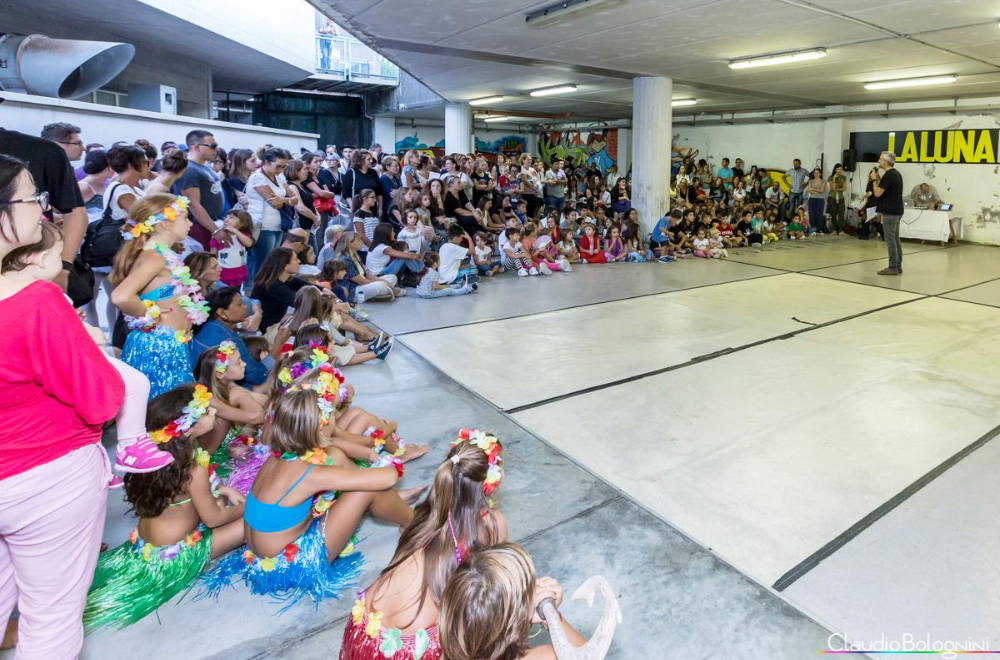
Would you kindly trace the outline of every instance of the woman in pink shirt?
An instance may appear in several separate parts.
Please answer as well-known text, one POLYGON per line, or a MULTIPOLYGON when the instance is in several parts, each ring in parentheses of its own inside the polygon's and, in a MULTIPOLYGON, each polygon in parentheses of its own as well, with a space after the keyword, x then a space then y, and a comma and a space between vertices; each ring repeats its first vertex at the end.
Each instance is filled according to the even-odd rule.
MULTIPOLYGON (((76 658, 83 641, 82 612, 100 546, 110 470, 107 455, 100 443, 102 424, 116 415, 124 399, 124 382, 93 341, 59 287, 45 280, 26 284, 0 274, 0 421, 0 625, 6 624, 16 604, 19 611, 16 660, 31 658, 76 658)), ((39 241, 49 195, 38 192, 25 163, 0 154, 0 260, 16 248, 39 241)))

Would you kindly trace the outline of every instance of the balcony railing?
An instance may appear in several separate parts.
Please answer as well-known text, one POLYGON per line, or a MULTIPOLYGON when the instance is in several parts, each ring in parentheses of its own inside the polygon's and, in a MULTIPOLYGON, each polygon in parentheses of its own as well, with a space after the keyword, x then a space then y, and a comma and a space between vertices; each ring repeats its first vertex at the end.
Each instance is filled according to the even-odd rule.
POLYGON ((377 82, 382 84, 399 85, 399 71, 397 66, 359 41, 349 38, 330 35, 317 35, 317 72, 344 76, 346 80, 377 82))

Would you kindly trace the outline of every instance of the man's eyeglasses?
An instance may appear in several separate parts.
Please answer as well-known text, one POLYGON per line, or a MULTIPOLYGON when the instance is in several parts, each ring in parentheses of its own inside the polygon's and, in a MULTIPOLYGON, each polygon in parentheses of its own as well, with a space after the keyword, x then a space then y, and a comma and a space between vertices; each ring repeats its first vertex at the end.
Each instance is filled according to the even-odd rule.
POLYGON ((12 200, 6 203, 10 204, 31 203, 38 203, 44 213, 51 209, 49 201, 51 197, 47 191, 43 191, 35 195, 35 196, 19 200, 12 200))
POLYGON ((202 146, 206 147, 210 149, 216 149, 219 147, 218 143, 198 143, 198 144, 194 146, 202 146))
POLYGON ((60 141, 59 144, 74 146, 83 146, 84 143, 81 141, 69 141, 71 142, 60 141))

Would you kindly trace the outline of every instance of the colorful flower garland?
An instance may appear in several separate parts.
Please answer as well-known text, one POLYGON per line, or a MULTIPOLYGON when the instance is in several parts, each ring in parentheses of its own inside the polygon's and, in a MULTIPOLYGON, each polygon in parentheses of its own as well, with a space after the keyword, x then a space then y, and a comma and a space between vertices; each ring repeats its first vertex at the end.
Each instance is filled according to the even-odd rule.
MULTIPOLYGON (((483 486, 483 492, 488 496, 492 494, 501 480, 503 475, 502 463, 504 458, 500 454, 502 446, 496 437, 476 429, 461 429, 456 440, 452 441, 451 445, 454 446, 464 442, 481 449, 487 455, 489 467, 483 486)), ((457 456, 452 458, 453 463, 457 463, 457 456)))
MULTIPOLYGON (((208 320, 209 307, 202 295, 199 283, 191 277, 189 268, 185 266, 178 255, 169 248, 151 240, 143 249, 155 249, 164 260, 171 275, 170 285, 173 290, 176 304, 184 311, 192 325, 200 325, 208 320)), ((157 327, 161 311, 153 301, 144 301, 147 312, 143 317, 126 317, 127 324, 130 329, 145 332, 150 332, 157 327)), ((186 343, 191 340, 191 331, 176 331, 177 342, 186 343)))
POLYGON ((188 432, 207 411, 212 395, 204 385, 198 384, 195 388, 194 395, 190 403, 185 406, 180 417, 172 421, 162 429, 150 432, 149 437, 155 444, 163 444, 188 432))
POLYGON ((214 370, 217 375, 221 376, 225 373, 229 366, 232 355, 238 352, 236 345, 232 340, 224 340, 220 344, 215 356, 214 370))
POLYGON ((130 240, 141 237, 144 234, 152 232, 155 224, 165 221, 174 221, 188 210, 189 200, 186 196, 178 196, 172 203, 160 212, 151 215, 142 222, 138 222, 134 219, 130 217, 126 219, 122 231, 126 240, 130 240))

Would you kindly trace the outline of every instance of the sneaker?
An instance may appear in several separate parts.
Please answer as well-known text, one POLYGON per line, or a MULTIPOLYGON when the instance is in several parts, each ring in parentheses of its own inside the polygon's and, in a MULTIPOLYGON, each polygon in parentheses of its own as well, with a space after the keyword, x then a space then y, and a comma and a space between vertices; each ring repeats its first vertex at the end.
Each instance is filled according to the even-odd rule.
POLYGON ((394 343, 392 337, 389 340, 377 348, 374 352, 377 359, 384 361, 392 348, 394 343))
POLYGON ((404 288, 400 288, 400 292, 395 294, 395 297, 404 297, 408 294, 408 290, 404 288))
POLYGON ((537 270, 541 275, 551 275, 552 273, 547 264, 543 262, 538 265, 537 270))
POLYGON ((174 457, 169 453, 161 450, 149 439, 148 435, 144 434, 135 441, 125 445, 119 444, 116 451, 115 469, 120 472, 135 473, 147 473, 156 471, 174 462, 174 457))
POLYGON ((572 267, 568 260, 564 258, 559 261, 561 267, 564 272, 572 272, 572 267))
POLYGON ((665 256, 658 259, 659 263, 670 263, 675 261, 675 257, 665 256))
POLYGON ((528 271, 529 275, 534 276, 539 275, 539 271, 534 267, 533 267, 528 271))
POLYGON ((385 332, 379 332, 375 339, 372 340, 368 345, 368 350, 374 352, 377 347, 383 343, 385 339, 385 332))
POLYGON ((762 247, 761 243, 757 242, 751 244, 751 247, 757 248, 761 248, 762 247))
POLYGON ((728 252, 726 249, 722 249, 721 252, 722 259, 723 258, 728 258, 729 256, 728 252))
POLYGON ((521 277, 526 277, 529 275, 528 271, 523 268, 520 268, 517 272, 518 276, 521 277))
POLYGON ((109 490, 112 490, 124 487, 124 482, 122 477, 118 475, 112 475, 111 479, 109 480, 108 485, 109 490))
POLYGON ((470 290, 473 292, 477 291, 479 287, 478 283, 472 282, 469 286, 470 290))

